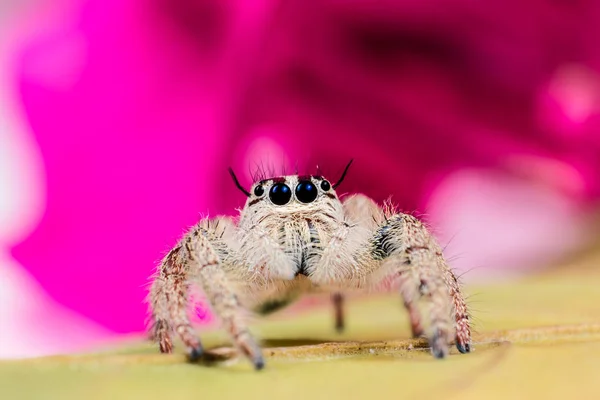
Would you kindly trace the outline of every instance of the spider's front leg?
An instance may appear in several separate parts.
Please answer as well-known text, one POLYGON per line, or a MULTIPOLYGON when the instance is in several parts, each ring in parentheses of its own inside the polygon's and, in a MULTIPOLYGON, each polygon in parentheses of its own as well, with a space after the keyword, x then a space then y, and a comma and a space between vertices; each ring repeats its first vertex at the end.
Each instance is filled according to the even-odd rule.
POLYGON ((428 337, 434 356, 438 358, 444 358, 449 352, 448 345, 454 337, 458 349, 462 354, 470 351, 471 336, 466 304, 455 276, 448 266, 436 241, 419 220, 412 216, 404 214, 394 214, 388 216, 383 224, 376 230, 373 242, 376 255, 383 259, 381 269, 387 279, 397 280, 400 284, 400 291, 406 307, 409 312, 413 334, 417 335, 424 333, 428 337), (423 319, 418 308, 422 304, 429 323, 428 332, 424 332, 423 319))
POLYGON ((400 291, 410 319, 412 332, 415 337, 426 335, 429 339, 435 357, 444 357, 448 352, 448 345, 454 332, 457 348, 462 353, 470 352, 471 337, 468 312, 458 281, 443 257, 441 248, 433 237, 419 220, 412 216, 396 212, 389 203, 382 209, 371 199, 363 195, 354 195, 344 201, 344 211, 355 227, 362 227, 373 233, 367 241, 359 246, 356 258, 358 263, 362 265, 360 275, 365 276, 375 285, 385 282, 399 282, 400 291), (425 308, 425 312, 422 316, 421 308, 425 308))
POLYGON ((203 350, 191 324, 187 313, 188 305, 188 288, 194 283, 203 291, 213 310, 218 317, 240 351, 247 356, 257 369, 261 369, 264 365, 261 349, 249 331, 243 318, 245 312, 236 295, 222 267, 221 261, 216 249, 224 249, 225 245, 220 239, 221 235, 210 230, 217 228, 217 223, 211 228, 209 223, 200 223, 185 236, 176 248, 167 255, 161 264, 150 291, 150 300, 154 325, 154 337, 159 343, 161 352, 172 352, 171 330, 175 330, 188 349, 191 359, 198 359, 202 354, 203 350))

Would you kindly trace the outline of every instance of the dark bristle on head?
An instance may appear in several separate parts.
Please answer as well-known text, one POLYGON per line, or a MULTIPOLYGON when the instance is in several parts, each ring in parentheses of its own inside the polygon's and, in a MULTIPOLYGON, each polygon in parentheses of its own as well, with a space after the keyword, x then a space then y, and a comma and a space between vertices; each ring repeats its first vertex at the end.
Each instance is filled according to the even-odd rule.
POLYGON ((311 176, 309 175, 299 175, 298 178, 301 181, 311 180, 311 176))
POLYGON ((268 179, 268 176, 267 169, 265 166, 263 161, 261 161, 259 165, 259 163, 255 163, 255 168, 251 175, 253 182, 264 181, 268 179))
POLYGON ((275 183, 285 183, 285 177, 275 177, 273 178, 270 179, 275 183))
POLYGON ((345 177, 353 161, 353 159, 352 158, 346 166, 341 176, 338 181, 334 184, 332 185, 333 189, 335 189, 341 184, 345 177))
POLYGON ((232 168, 230 166, 229 171, 229 172, 237 188, 241 191, 248 197, 252 196, 251 195, 239 182, 232 168))

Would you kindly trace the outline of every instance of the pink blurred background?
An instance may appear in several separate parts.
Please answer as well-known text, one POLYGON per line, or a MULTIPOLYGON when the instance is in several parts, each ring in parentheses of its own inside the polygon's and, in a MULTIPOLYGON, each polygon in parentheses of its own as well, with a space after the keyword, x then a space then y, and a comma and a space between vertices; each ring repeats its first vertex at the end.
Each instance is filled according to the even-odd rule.
POLYGON ((380 201, 391 196, 403 210, 425 214, 465 280, 510 278, 547 265, 586 245, 592 237, 591 217, 597 211, 600 192, 600 2, 588 1, 554 2, 544 1, 402 0, 234 1, 217 0, 31 1, 0 4, 0 357, 23 357, 80 349, 122 334, 144 331, 146 282, 161 257, 201 214, 231 213, 245 201, 226 173, 231 164, 247 186, 258 164, 312 173, 318 164, 326 176, 336 177, 350 158, 356 159, 342 191, 361 191, 380 201))

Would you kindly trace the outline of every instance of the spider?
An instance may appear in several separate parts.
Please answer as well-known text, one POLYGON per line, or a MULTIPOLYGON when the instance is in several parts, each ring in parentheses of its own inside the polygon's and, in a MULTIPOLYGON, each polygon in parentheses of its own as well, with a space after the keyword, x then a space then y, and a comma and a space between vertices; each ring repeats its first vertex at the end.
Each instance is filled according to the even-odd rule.
POLYGON ((265 366, 260 346, 247 327, 246 317, 250 309, 264 314, 285 306, 304 292, 325 291, 333 293, 337 329, 343 329, 342 293, 346 290, 397 288, 408 312, 413 336, 427 338, 434 358, 443 358, 448 355, 450 343, 454 340, 459 353, 468 353, 472 346, 468 311, 458 281, 445 260, 440 246, 422 223, 413 216, 397 212, 389 201, 382 207, 364 195, 354 194, 341 201, 335 191, 342 182, 352 162, 351 160, 335 185, 319 175, 290 175, 258 180, 248 192, 239 182, 231 167, 229 171, 237 188, 243 192, 247 199, 238 219, 222 216, 211 219, 205 218, 195 225, 163 259, 153 279, 149 295, 153 336, 163 353, 172 353, 172 332, 176 332, 186 347, 191 361, 202 357, 203 348, 192 326, 187 312, 192 288, 200 289, 239 351, 247 356, 257 370, 265 366))

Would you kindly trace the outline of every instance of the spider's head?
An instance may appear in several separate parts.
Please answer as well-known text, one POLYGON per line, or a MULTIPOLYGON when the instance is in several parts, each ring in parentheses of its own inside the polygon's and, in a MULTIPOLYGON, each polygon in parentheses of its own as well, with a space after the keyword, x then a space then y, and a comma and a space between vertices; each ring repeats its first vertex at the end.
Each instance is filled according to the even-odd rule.
POLYGON ((320 207, 327 203, 335 202, 340 203, 335 190, 342 182, 352 162, 352 159, 346 167, 342 175, 336 183, 331 183, 321 175, 289 175, 260 180, 252 185, 250 193, 240 185, 233 171, 230 168, 230 173, 236 185, 248 198, 246 205, 246 209, 250 209, 255 207, 268 208, 274 211, 297 211, 308 210, 316 207, 320 207))
POLYGON ((339 180, 333 184, 323 177, 316 175, 288 175, 259 180, 253 184, 249 191, 240 185, 231 169, 230 172, 236 185, 248 198, 240 216, 239 225, 241 255, 250 268, 264 277, 287 280, 294 279, 298 275, 309 276, 318 257, 311 257, 307 248, 326 246, 332 233, 345 220, 344 210, 335 190, 342 181, 350 165, 350 162, 339 180), (280 245, 273 249, 269 243, 280 245), (248 235, 250 231, 257 235, 248 235))

